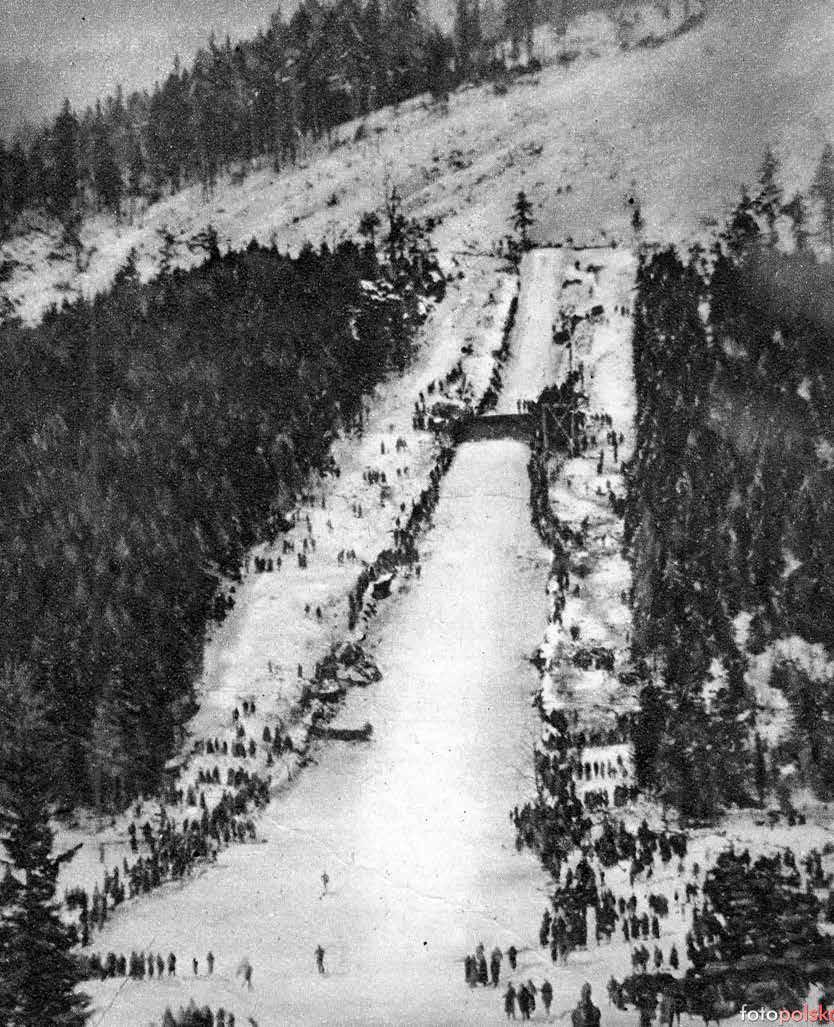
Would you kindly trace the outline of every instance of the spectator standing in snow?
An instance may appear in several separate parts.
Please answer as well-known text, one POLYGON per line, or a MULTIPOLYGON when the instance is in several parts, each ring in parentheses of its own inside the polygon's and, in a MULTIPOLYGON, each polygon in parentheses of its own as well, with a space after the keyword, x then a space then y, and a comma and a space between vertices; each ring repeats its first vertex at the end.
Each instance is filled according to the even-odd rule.
POLYGON ((572 1027, 600 1027, 601 1019, 599 1010, 593 1003, 591 997, 591 988, 590 984, 586 982, 582 988, 580 1001, 572 1012, 572 1027))
POLYGON ((546 1013, 549 1017, 553 996, 553 989, 551 983, 547 980, 545 980, 542 985, 540 991, 546 1013))
POLYGON ((529 1020, 531 1015, 531 996, 526 985, 522 983, 519 987, 517 994, 517 999, 520 1012, 523 1020, 529 1020))
POLYGON ((244 957, 237 969, 236 976, 241 975, 243 978, 243 982, 250 991, 252 987, 252 967, 248 958, 244 957))
POLYGON ((490 966, 491 977, 493 986, 497 988, 499 981, 501 964, 503 955, 500 949, 496 946, 491 953, 490 966))
POLYGON ((504 1006, 507 1019, 516 1019, 516 1013, 515 1009, 516 1005, 516 992, 511 982, 510 982, 504 996, 504 1006))

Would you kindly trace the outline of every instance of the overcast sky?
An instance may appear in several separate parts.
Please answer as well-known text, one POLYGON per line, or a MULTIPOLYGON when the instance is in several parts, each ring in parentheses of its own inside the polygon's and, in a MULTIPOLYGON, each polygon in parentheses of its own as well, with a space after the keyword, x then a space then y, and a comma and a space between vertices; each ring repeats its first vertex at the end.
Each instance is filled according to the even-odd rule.
POLYGON ((159 46, 176 47, 180 39, 203 39, 212 30, 233 35, 248 34, 260 24, 266 24, 270 14, 276 7, 276 0, 1 0, 0 5, 0 54, 5 57, 51 57, 76 51, 97 51, 116 54, 121 47, 131 50, 155 49, 159 46))

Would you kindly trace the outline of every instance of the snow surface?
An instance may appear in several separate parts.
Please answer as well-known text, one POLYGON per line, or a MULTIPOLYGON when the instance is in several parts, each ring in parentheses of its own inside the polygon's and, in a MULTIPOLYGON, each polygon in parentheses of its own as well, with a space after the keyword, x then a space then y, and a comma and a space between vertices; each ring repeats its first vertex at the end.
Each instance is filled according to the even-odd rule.
POLYGON ((535 249, 524 254, 520 270, 520 290, 513 342, 522 344, 511 345, 511 361, 510 370, 495 409, 496 414, 517 413, 519 401, 536 399, 543 389, 557 380, 556 369, 562 357, 561 350, 550 342, 552 329, 557 319, 561 283, 565 273, 567 257, 565 251, 558 249, 535 249), (526 340, 539 339, 539 345, 523 344, 526 340))

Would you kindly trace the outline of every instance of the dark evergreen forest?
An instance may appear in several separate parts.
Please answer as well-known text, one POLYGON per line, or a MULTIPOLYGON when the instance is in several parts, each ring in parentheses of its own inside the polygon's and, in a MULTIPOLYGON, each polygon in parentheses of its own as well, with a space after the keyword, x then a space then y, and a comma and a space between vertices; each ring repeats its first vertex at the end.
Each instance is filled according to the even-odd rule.
MULTIPOLYGON (((777 761, 797 758, 820 794, 830 794, 832 779, 827 758, 834 707, 831 693, 796 671, 770 682, 785 691, 795 715, 794 745, 769 754, 756 729, 756 703, 745 682, 749 654, 760 652, 774 639, 795 634, 834 651, 834 488, 831 471, 834 436, 834 363, 830 341, 834 319, 834 269, 816 258, 808 244, 806 204, 799 193, 785 204, 776 176, 778 165, 768 152, 756 196, 744 196, 710 254, 695 248, 685 257, 668 248, 640 261, 634 324, 634 363, 638 405, 636 450, 628 471, 626 538, 634 573, 632 655, 645 683, 635 743, 638 780, 692 817, 709 816, 726 803, 764 802, 777 761), (741 610, 752 616, 745 645, 738 644, 732 623, 741 610), (714 660, 724 668, 707 698, 704 685, 713 678, 714 660), (793 246, 781 245, 779 227, 792 227, 793 246)), ((812 192, 825 203, 825 179, 833 154, 826 148, 812 192)))
POLYGON ((151 284, 141 284, 131 263, 122 269, 109 293, 51 311, 35 329, 9 322, 0 333, 0 476, 4 483, 0 519, 0 587, 4 611, 0 631, 5 676, 25 674, 44 709, 57 759, 52 778, 68 798, 116 802, 153 786, 188 714, 208 622, 224 616, 246 547, 281 531, 297 485, 313 468, 328 473, 333 433, 361 425, 362 395, 390 371, 401 371, 410 360, 427 290, 440 295, 444 285, 420 229, 408 224, 390 199, 384 263, 371 244, 303 249, 296 259, 253 242, 246 252, 220 254, 213 231, 203 233, 206 263, 192 271, 167 269, 151 284))

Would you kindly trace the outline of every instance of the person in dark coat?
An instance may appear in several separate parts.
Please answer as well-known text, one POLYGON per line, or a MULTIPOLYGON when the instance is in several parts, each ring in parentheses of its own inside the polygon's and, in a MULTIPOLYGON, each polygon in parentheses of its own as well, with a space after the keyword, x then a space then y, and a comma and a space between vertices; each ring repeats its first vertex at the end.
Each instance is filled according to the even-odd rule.
POLYGON ((176 976, 176 958, 175 953, 171 952, 168 957, 167 966, 169 976, 176 976))
POLYGON ((516 1004, 517 994, 511 982, 509 984, 504 996, 504 1006, 507 1019, 516 1019, 516 1004))
POLYGON ((483 952, 481 952, 478 958, 478 983, 484 986, 487 986, 489 982, 488 968, 485 956, 483 952))
POLYGON ((593 1003, 591 997, 591 984, 585 983, 582 988, 580 1001, 572 1012, 572 1027, 600 1027, 601 1020, 600 1011, 593 1003))
POLYGON ((520 1012, 523 1020, 529 1020, 531 1013, 531 997, 526 985, 521 984, 518 990, 517 999, 520 1012))
POLYGON ((315 951, 316 964, 318 972, 321 974, 325 974, 324 961, 325 952, 322 946, 318 945, 315 951))
POLYGON ((507 951, 507 955, 509 960, 510 967, 513 971, 516 969, 517 955, 517 950, 514 945, 510 945, 507 951))
POLYGON ((553 989, 551 983, 547 980, 545 980, 542 985, 540 991, 546 1014, 549 1015, 553 997, 553 989))
POLYGON ((492 950, 490 964, 490 970, 493 987, 497 988, 499 981, 502 958, 502 954, 500 949, 497 947, 492 950))
POLYGON ((529 1009, 531 1016, 535 1012, 536 1006, 536 996, 538 991, 535 985, 531 979, 528 979, 526 987, 528 993, 529 1009))

